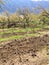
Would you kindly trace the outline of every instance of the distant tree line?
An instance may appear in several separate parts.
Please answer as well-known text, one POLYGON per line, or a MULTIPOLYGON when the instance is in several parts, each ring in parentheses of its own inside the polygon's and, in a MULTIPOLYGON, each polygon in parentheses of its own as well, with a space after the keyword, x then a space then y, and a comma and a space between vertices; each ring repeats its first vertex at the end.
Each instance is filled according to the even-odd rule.
POLYGON ((49 25, 49 11, 45 9, 41 9, 43 10, 41 12, 37 14, 33 12, 31 12, 29 8, 26 8, 22 9, 16 10, 18 11, 12 14, 10 14, 10 13, 6 11, 7 12, 2 13, 2 15, 0 15, 0 28, 13 28, 20 27, 24 28, 29 27, 34 27, 32 28, 44 25, 49 25))

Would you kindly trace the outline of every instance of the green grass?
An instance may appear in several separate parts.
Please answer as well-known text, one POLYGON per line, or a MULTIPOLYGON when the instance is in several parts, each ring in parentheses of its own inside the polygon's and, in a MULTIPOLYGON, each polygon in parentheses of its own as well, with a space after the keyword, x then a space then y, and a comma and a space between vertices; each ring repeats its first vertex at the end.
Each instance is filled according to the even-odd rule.
POLYGON ((44 28, 49 28, 48 24, 47 26, 44 26, 44 28))
POLYGON ((0 38, 0 42, 3 41, 11 40, 15 39, 19 39, 23 37, 21 36, 12 36, 8 38, 0 38))
POLYGON ((37 33, 33 34, 25 34, 26 37, 32 36, 36 37, 34 36, 39 36, 39 34, 37 33))
POLYGON ((42 28, 36 28, 32 29, 34 28, 30 28, 22 29, 24 28, 21 29, 17 28, 19 29, 13 28, 9 28, 11 29, 3 29, 5 30, 1 29, 2 30, 4 31, 0 32, 0 36, 3 35, 4 34, 10 34, 15 32, 16 33, 26 32, 26 33, 26 34, 23 35, 11 36, 10 36, 6 38, 2 38, 0 37, 0 42, 1 41, 4 41, 14 39, 19 39, 24 37, 33 36, 39 36, 39 34, 37 33, 27 34, 27 31, 28 32, 39 31, 37 30, 42 30, 42 28))
POLYGON ((13 36, 6 38, 0 38, 0 42, 3 41, 11 40, 16 39, 18 39, 27 37, 32 36, 39 36, 39 34, 35 33, 37 34, 29 34, 21 35, 13 36))
POLYGON ((0 32, 0 35, 8 33, 6 34, 10 33, 9 34, 16 32, 15 33, 27 32, 30 32, 34 30, 34 31, 41 30, 41 28, 33 28, 35 29, 31 28, 22 29, 18 29, 12 28, 14 29, 10 28, 12 29, 3 29, 2 28, 3 32, 0 32))

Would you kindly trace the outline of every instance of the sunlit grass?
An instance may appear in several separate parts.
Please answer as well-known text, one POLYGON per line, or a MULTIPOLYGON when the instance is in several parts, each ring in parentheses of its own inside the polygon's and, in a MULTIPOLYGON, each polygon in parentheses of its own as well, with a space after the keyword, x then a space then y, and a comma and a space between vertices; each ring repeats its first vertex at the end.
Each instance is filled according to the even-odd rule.
POLYGON ((40 34, 36 33, 30 33, 32 34, 27 33, 27 32, 31 32, 35 31, 42 30, 42 28, 24 28, 26 29, 22 28, 18 29, 20 28, 16 29, 18 28, 11 28, 9 29, 2 29, 1 28, 2 32, 0 32, 0 36, 2 36, 4 34, 8 34, 15 33, 19 33, 26 32, 24 35, 20 35, 14 36, 14 35, 4 38, 0 37, 0 41, 4 41, 14 39, 19 39, 25 37, 34 36, 38 36, 46 33, 41 32, 40 34))
POLYGON ((0 42, 3 41, 5 41, 9 40, 18 39, 22 38, 22 36, 17 35, 19 36, 13 36, 6 38, 0 38, 0 42))
POLYGON ((14 29, 10 28, 12 29, 1 29, 4 31, 0 32, 0 34, 4 34, 8 33, 6 34, 10 33, 8 34, 14 33, 18 33, 25 32, 29 32, 34 31, 41 30, 41 28, 27 28, 25 29, 21 28, 23 29, 19 29, 13 28, 14 29))
POLYGON ((5 38, 0 38, 0 42, 3 41, 11 40, 18 39, 19 39, 31 36, 39 36, 39 34, 24 34, 26 35, 21 35, 13 36, 5 38))

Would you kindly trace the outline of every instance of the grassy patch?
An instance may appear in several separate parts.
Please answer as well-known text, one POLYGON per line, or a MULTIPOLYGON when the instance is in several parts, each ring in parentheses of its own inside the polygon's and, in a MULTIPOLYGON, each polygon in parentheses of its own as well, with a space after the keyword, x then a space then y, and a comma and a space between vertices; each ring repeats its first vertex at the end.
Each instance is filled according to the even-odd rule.
POLYGON ((31 36, 39 36, 39 34, 24 34, 26 35, 22 35, 12 36, 8 38, 0 38, 0 42, 3 41, 11 40, 16 39, 18 39, 31 36))
POLYGON ((0 35, 8 33, 7 34, 15 33, 13 32, 18 33, 25 32, 29 32, 34 31, 41 30, 41 28, 33 28, 35 29, 31 28, 22 29, 18 29, 12 28, 14 29, 10 28, 12 29, 1 29, 4 31, 0 32, 0 35))
MULTIPOLYGON (((14 32, 16 33, 20 32, 18 33, 25 32, 32 32, 34 30, 35 31, 42 30, 42 28, 33 28, 35 29, 31 28, 22 29, 24 28, 21 29, 11 28, 9 29, 4 29, 1 33, 0 31, 0 35, 6 34, 10 34, 14 32)), ((11 36, 10 36, 6 38, 1 38, 0 36, 0 41, 4 41, 14 39, 19 39, 24 37, 33 36, 37 36, 41 35, 37 33, 27 34, 27 33, 23 35, 11 36)), ((41 32, 41 34, 42 34, 42 33, 41 32)))
POLYGON ((11 40, 15 39, 19 39, 23 37, 21 36, 12 36, 8 38, 0 38, 0 42, 3 41, 11 40))

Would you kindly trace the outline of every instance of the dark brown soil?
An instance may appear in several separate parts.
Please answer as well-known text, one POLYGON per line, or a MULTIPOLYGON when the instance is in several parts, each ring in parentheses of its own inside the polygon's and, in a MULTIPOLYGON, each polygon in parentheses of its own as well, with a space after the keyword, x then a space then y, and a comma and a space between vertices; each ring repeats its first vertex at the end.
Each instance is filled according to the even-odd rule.
POLYGON ((1 42, 0 45, 0 65, 42 65, 43 62, 43 65, 48 65, 48 63, 49 60, 47 59, 43 56, 42 57, 42 53, 40 58, 40 54, 38 52, 40 52, 40 49, 41 51, 44 47, 49 45, 48 42, 49 44, 49 35, 46 34, 46 35, 39 37, 41 36, 37 37, 30 37, 17 40, 15 39, 16 40, 12 40, 5 42, 1 42), (39 56, 37 55, 39 54, 39 56), (45 63, 46 61, 47 63, 45 63))

